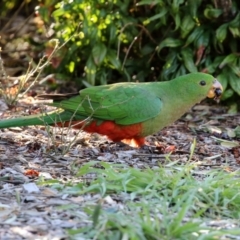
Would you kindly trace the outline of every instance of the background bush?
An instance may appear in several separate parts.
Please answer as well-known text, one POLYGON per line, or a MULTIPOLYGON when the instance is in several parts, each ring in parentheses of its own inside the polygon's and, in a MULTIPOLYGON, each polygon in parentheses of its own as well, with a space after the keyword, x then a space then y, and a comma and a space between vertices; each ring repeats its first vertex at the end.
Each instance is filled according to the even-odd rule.
MULTIPOLYGON (((77 0, 75 1, 62 1, 56 4, 52 16, 55 23, 54 29, 57 37, 63 42, 68 41, 62 51, 61 62, 57 69, 63 78, 71 78, 80 83, 95 85, 123 81, 141 81, 168 80, 186 73, 200 71, 210 73, 217 77, 228 90, 225 93, 225 98, 232 96, 234 92, 240 94, 240 45, 239 41, 240 33, 240 2, 236 0, 217 0, 213 1, 195 0, 174 0, 170 1, 152 0, 133 1, 127 0, 94 0, 77 0)), ((44 20, 49 23, 48 11, 44 6, 39 10, 44 20)))
MULTIPOLYGON (((236 0, 171 0, 167 1, 163 0, 108 0, 82 0, 66 1, 43 0, 38 9, 40 15, 47 27, 54 29, 54 36, 60 39, 61 43, 65 43, 53 62, 51 72, 58 73, 57 78, 66 81, 74 81, 80 86, 98 85, 122 81, 145 81, 168 80, 186 73, 199 71, 211 73, 221 81, 225 89, 224 99, 240 95, 240 2, 236 0)), ((47 45, 46 52, 51 52, 52 47, 47 45)), ((17 2, 4 0, 5 6, 11 2, 17 2)), ((37 2, 28 0, 29 3, 37 2)), ((11 9, 16 5, 12 4, 11 9)))

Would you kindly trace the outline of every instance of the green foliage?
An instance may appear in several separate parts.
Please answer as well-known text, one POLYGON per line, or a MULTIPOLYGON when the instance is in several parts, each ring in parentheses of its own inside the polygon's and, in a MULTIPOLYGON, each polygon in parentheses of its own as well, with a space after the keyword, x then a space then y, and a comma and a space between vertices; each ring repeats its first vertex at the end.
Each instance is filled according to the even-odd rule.
POLYGON ((59 206, 59 209, 73 209, 70 216, 81 216, 81 222, 86 224, 77 229, 67 230, 72 239, 164 239, 221 239, 228 236, 239 236, 240 232, 238 225, 240 214, 240 185, 238 172, 233 173, 225 172, 220 169, 213 171, 206 171, 199 173, 199 169, 193 162, 188 164, 180 165, 175 161, 170 160, 169 164, 153 169, 139 169, 117 164, 95 161, 91 161, 81 166, 78 172, 77 178, 79 182, 74 181, 70 183, 63 184, 52 180, 41 180, 40 184, 49 185, 63 193, 73 195, 80 199, 88 199, 85 201, 82 200, 76 204, 70 203, 67 205, 59 206), (225 229, 221 222, 228 222, 229 229, 225 229), (84 182, 85 179, 93 178, 94 175, 96 177, 90 182, 84 182), (201 180, 194 179, 197 175, 201 180), (107 201, 107 199, 112 199, 112 203, 107 201), (80 211, 85 212, 80 215, 80 211))
MULTIPOLYGON (((54 30, 62 42, 67 42, 65 46, 66 50, 62 56, 61 63, 57 70, 61 73, 63 77, 73 78, 77 81, 86 85, 95 85, 121 81, 141 81, 168 80, 186 73, 200 71, 207 72, 218 77, 225 87, 234 90, 226 92, 225 98, 232 96, 235 92, 240 94, 240 56, 239 52, 240 24, 240 3, 236 0, 229 1, 179 0, 166 1, 160 0, 140 0, 139 2, 126 0, 111 0, 107 1, 101 0, 77 0, 75 1, 62 1, 57 4, 52 14, 55 23, 54 30)), ((40 13, 46 10, 43 5, 40 9, 40 13)), ((48 17, 43 17, 46 22, 48 17)))

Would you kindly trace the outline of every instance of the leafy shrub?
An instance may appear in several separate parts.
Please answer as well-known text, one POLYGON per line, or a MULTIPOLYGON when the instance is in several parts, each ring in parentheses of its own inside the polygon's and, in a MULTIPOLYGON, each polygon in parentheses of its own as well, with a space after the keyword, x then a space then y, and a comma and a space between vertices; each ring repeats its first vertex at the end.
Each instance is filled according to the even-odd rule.
MULTIPOLYGON (((74 1, 62 1, 56 4, 55 9, 52 14, 55 24, 54 28, 56 36, 63 42, 67 42, 63 48, 60 64, 57 68, 63 79, 67 77, 86 85, 95 85, 123 81, 141 81, 168 80, 186 73, 199 71, 211 73, 221 81, 225 89, 225 98, 231 97, 236 91, 240 96, 240 46, 239 42, 240 34, 240 2, 236 0, 217 0, 213 1, 195 0, 174 0, 170 1, 158 0, 143 0, 138 2, 126 0, 76 0, 74 1)), ((44 20, 48 21, 46 7, 42 6, 39 10, 44 20)))

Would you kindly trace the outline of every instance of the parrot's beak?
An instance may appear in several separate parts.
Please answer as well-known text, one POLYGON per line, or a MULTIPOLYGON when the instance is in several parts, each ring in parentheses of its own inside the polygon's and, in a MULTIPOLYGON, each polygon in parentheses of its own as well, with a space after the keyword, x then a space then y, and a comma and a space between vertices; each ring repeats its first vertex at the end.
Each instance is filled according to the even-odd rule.
POLYGON ((223 90, 223 88, 220 82, 219 82, 215 79, 213 83, 212 87, 209 91, 207 97, 211 98, 215 98, 213 99, 218 101, 220 98, 222 94, 223 90))

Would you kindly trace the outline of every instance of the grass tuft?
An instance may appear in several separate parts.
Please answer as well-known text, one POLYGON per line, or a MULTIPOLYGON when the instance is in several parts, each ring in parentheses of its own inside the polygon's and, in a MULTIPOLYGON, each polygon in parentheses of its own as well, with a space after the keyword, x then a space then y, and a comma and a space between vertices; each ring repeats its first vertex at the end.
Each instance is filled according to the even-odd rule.
POLYGON ((186 239, 218 239, 222 236, 236 236, 240 235, 240 230, 238 221, 240 217, 240 191, 239 172, 228 173, 221 170, 208 172, 203 180, 196 180, 194 170, 196 166, 192 163, 182 166, 160 167, 157 169, 139 169, 127 167, 123 165, 92 161, 86 164, 79 169, 77 176, 84 180, 79 183, 69 183, 65 185, 58 182, 57 184, 43 181, 42 184, 50 184, 67 194, 86 196, 87 195, 96 196, 95 201, 86 202, 81 206, 83 211, 87 214, 89 223, 78 229, 67 231, 72 239, 186 239), (114 199, 115 195, 119 196, 120 200, 111 205, 106 203, 106 199, 110 197, 114 199), (218 223, 226 220, 230 222, 232 227, 218 227, 218 223), (85 182, 84 179, 90 175, 96 177, 90 182, 85 182))

